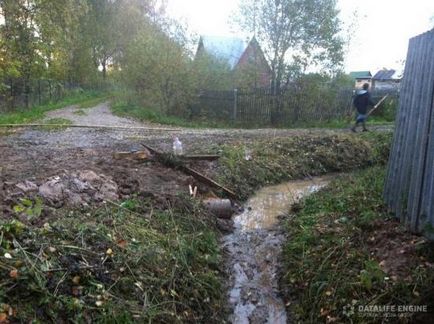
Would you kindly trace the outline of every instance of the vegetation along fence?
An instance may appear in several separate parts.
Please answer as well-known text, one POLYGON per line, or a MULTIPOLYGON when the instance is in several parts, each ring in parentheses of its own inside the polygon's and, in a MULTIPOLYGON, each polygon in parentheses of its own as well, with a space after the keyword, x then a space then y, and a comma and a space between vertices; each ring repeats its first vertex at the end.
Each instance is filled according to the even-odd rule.
POLYGON ((73 83, 42 79, 38 80, 31 80, 26 82, 22 79, 10 79, 8 80, 0 81, 0 111, 7 111, 19 107, 23 107, 27 108, 38 105, 44 104, 48 102, 57 101, 61 99, 70 91, 79 88, 79 86, 73 83))
MULTIPOLYGON (((196 101, 191 110, 191 119, 203 119, 254 125, 290 125, 300 123, 316 123, 351 116, 354 110, 352 106, 353 88, 336 88, 326 85, 310 87, 294 84, 274 94, 270 89, 257 89, 253 91, 240 90, 220 91, 200 91, 196 101)), ((374 100, 379 100, 384 93, 373 93, 374 100)), ((397 93, 393 93, 390 98, 397 98, 397 93)))
POLYGON ((396 123, 396 129, 389 163, 384 195, 386 203, 392 212, 413 231, 424 233, 428 238, 434 239, 434 111, 434 30, 410 39, 403 81, 401 86, 400 103, 396 123))

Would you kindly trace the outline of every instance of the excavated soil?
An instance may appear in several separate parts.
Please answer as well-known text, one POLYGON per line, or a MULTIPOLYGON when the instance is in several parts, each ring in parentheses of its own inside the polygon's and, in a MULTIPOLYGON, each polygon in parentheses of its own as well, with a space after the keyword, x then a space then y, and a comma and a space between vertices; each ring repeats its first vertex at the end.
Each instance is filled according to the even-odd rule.
MULTIPOLYGON (((74 125, 93 125, 158 128, 156 130, 128 129, 68 128, 60 130, 56 129, 26 128, 16 129, 8 135, 0 135, 0 210, 6 215, 11 214, 11 209, 20 198, 31 196, 38 192, 44 199, 46 203, 55 207, 88 204, 106 199, 126 199, 133 193, 148 197, 162 197, 188 192, 188 185, 198 185, 199 193, 207 190, 191 177, 163 166, 157 163, 131 159, 116 159, 112 154, 122 151, 127 152, 144 149, 140 143, 145 143, 165 152, 171 152, 173 136, 178 136, 183 143, 185 153, 218 153, 218 145, 234 142, 249 142, 259 138, 287 136, 304 134, 335 133, 330 130, 287 130, 265 129, 252 130, 222 129, 177 129, 173 131, 166 130, 167 126, 140 123, 129 119, 112 115, 107 102, 90 109, 80 109, 74 106, 68 107, 48 113, 45 119, 58 118, 70 119, 74 125), (93 172, 99 179, 97 184, 81 180, 80 173, 93 172)), ((192 166, 206 173, 215 168, 212 162, 197 162, 192 166)))

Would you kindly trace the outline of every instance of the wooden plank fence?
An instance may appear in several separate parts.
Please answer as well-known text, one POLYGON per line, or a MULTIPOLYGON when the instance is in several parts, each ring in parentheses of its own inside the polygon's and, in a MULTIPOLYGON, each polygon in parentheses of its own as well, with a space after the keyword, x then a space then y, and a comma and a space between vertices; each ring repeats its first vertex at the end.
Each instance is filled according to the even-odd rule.
MULTIPOLYGON (((320 122, 353 116, 355 110, 352 104, 352 100, 354 92, 353 88, 338 87, 326 84, 309 90, 309 85, 301 86, 297 84, 293 84, 275 94, 269 89, 241 90, 226 90, 222 91, 208 90, 200 91, 195 102, 191 108, 190 118, 194 120, 207 119, 205 120, 254 126, 285 126, 297 124, 308 124, 314 122, 320 122)), ((379 100, 388 93, 388 105, 398 102, 399 94, 398 90, 389 90, 387 91, 374 91, 372 95, 374 102, 379 100)), ((383 114, 382 106, 374 114, 383 114)))
POLYGON ((404 74, 404 78, 401 85, 399 110, 397 116, 395 133, 388 167, 384 193, 385 202, 389 208, 412 232, 422 233, 434 240, 434 108, 434 30, 410 39, 404 74))
POLYGON ((63 98, 69 91, 81 88, 76 84, 45 79, 33 80, 26 82, 22 79, 14 79, 0 80, 0 83, 3 87, 0 92, 0 112, 15 110, 15 108, 29 108, 35 106, 57 101, 63 98))
POLYGON ((299 122, 325 121, 336 118, 349 116, 353 111, 352 103, 353 89, 351 88, 331 89, 324 87, 312 93, 307 90, 302 88, 292 87, 293 88, 283 89, 276 94, 273 94, 270 89, 257 89, 253 91, 237 90, 237 89, 226 91, 201 91, 191 111, 191 119, 203 119, 254 125, 290 125, 299 122))

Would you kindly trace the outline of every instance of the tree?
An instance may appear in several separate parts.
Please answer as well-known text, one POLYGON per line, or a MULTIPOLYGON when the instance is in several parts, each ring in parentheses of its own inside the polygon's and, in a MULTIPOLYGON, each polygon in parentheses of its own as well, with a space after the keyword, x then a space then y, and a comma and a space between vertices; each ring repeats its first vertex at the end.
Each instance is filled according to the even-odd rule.
POLYGON ((121 61, 123 80, 128 85, 134 90, 141 103, 160 110, 164 113, 181 113, 186 106, 192 94, 191 61, 187 52, 183 46, 179 42, 179 37, 175 38, 171 37, 164 31, 161 26, 149 21, 147 27, 142 29, 135 39, 128 45, 124 53, 121 61))
POLYGON ((279 89, 282 83, 287 76, 290 67, 297 67, 303 70, 312 65, 333 69, 340 66, 343 59, 343 42, 339 35, 341 23, 338 17, 338 11, 336 7, 336 0, 242 0, 237 22, 243 30, 254 34, 260 42, 269 61, 272 72, 272 86, 275 92, 279 89))

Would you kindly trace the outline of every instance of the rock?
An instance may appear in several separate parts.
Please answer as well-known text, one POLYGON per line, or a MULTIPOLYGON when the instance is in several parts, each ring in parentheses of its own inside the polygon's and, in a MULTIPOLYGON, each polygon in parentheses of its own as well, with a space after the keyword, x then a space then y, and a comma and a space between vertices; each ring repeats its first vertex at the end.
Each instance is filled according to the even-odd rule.
POLYGON ((74 192, 67 190, 67 193, 66 191, 65 196, 67 196, 67 204, 71 206, 84 206, 85 202, 80 195, 74 192))
POLYGON ((91 183, 97 182, 101 180, 101 177, 97 175, 94 171, 90 170, 86 170, 79 172, 78 178, 82 181, 83 181, 91 183))
POLYGON ((39 188, 39 192, 40 196, 49 201, 54 203, 63 200, 64 196, 63 192, 64 192, 65 188, 64 184, 60 182, 60 180, 56 177, 46 182, 42 185, 39 188))
POLYGON ((230 219, 224 219, 216 218, 216 225, 219 230, 224 233, 231 233, 233 230, 234 221, 230 219))
POLYGON ((90 189, 93 189, 89 183, 81 181, 81 180, 77 178, 73 178, 70 185, 71 189, 75 192, 81 193, 86 191, 90 189))
POLYGON ((99 190, 99 191, 103 196, 106 199, 113 200, 117 200, 119 197, 117 193, 118 189, 117 184, 112 181, 108 180, 102 184, 99 190))
POLYGON ((38 191, 38 186, 33 182, 26 180, 25 181, 17 184, 15 186, 24 192, 27 193, 27 192, 38 191))

